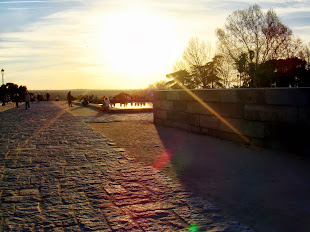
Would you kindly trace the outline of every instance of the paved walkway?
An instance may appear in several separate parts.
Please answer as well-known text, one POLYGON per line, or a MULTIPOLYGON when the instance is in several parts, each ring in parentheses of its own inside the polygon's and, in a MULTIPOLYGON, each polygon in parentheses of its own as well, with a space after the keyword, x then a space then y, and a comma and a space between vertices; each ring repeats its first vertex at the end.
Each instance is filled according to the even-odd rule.
POLYGON ((88 127, 84 122, 61 109, 51 102, 42 102, 38 104, 33 104, 31 109, 26 111, 23 107, 19 111, 12 109, 0 113, 0 231, 172 231, 232 231, 253 231, 237 222, 225 219, 214 206, 196 195, 184 189, 181 185, 157 172, 153 169, 140 163, 133 162, 123 149, 116 147, 114 143, 88 127))

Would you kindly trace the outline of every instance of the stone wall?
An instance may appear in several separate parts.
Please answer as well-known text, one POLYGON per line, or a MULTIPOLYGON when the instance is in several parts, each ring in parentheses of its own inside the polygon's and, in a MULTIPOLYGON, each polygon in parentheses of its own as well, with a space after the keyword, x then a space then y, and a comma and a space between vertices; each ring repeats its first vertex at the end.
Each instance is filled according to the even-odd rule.
MULTIPOLYGON (((256 146, 272 148, 298 153, 304 153, 308 151, 308 145, 310 130, 310 88, 259 88, 257 89, 228 89, 190 90, 192 92, 246 137, 256 146)), ((168 91, 158 91, 154 93, 154 123, 158 125, 165 125, 180 128, 189 131, 208 135, 238 142, 245 143, 245 140, 230 128, 222 121, 184 90, 170 90, 168 91)))

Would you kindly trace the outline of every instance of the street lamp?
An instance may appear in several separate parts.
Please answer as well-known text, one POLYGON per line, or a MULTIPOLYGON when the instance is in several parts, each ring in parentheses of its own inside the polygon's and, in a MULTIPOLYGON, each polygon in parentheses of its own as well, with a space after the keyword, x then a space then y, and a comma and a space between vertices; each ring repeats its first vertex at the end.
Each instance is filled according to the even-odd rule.
POLYGON ((4 85, 4 71, 6 70, 2 69, 1 71, 2 77, 2 81, 3 95, 3 102, 2 106, 5 106, 6 96, 6 87, 4 85))
POLYGON ((4 71, 6 70, 2 69, 1 71, 2 77, 2 83, 4 86, 4 71))

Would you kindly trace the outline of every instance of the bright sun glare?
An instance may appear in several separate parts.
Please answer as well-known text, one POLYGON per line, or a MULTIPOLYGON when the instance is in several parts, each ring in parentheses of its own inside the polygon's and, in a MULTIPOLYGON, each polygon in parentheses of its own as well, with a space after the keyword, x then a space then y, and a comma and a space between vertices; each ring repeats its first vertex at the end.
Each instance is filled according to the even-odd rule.
MULTIPOLYGON (((145 84, 152 82, 149 78, 155 73, 165 72, 168 67, 172 65, 177 56, 176 54, 178 50, 176 42, 176 37, 168 21, 152 12, 141 9, 135 9, 111 14, 108 18, 104 18, 98 38, 99 52, 105 66, 111 70, 109 71, 120 76, 125 76, 135 82, 145 82, 145 84)), ((162 73, 163 76, 167 73, 162 73)))

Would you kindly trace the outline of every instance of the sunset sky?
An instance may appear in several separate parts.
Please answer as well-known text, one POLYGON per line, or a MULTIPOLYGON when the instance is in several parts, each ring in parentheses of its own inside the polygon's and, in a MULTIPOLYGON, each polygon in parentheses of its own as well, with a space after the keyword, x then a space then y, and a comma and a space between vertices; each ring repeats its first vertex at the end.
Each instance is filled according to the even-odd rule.
MULTIPOLYGON (((190 38, 196 36, 205 41, 216 42, 215 29, 219 27, 223 27, 226 17, 235 10, 247 8, 256 2, 251 0, 218 1, 212 0, 88 0, 40 0, 28 1, 24 0, 0 1, 0 69, 5 69, 4 81, 26 86, 30 89, 74 89, 78 88, 97 89, 123 89, 144 88, 156 81, 164 79, 166 74, 172 71, 172 67, 176 60, 180 58, 190 38)), ((286 25, 305 42, 310 42, 310 0, 304 0, 286 1, 277 0, 267 1, 262 0, 258 2, 264 11, 272 8, 286 25)))

